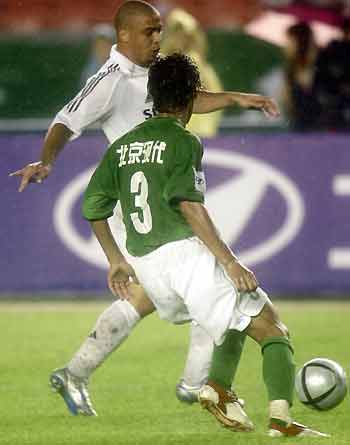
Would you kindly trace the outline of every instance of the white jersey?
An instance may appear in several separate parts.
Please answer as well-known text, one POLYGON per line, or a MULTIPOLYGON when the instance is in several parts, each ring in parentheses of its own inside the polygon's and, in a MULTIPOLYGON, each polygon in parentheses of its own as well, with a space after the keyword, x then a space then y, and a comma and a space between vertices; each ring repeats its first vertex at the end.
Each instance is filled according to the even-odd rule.
MULTIPOLYGON (((85 86, 56 116, 50 127, 58 123, 63 124, 73 132, 70 140, 76 139, 88 127, 93 124, 99 123, 110 144, 149 117, 153 117, 153 101, 147 94, 148 69, 135 64, 117 50, 116 44, 112 46, 109 59, 96 74, 88 79, 85 86)), ((125 248, 125 229, 122 219, 121 206, 118 202, 113 219, 112 228, 116 235, 119 247, 123 250, 124 255, 128 255, 125 248)))
POLYGON ((109 142, 113 142, 137 125, 153 115, 153 103, 147 94, 148 69, 137 65, 132 62, 118 51, 115 44, 111 50, 110 56, 107 61, 95 75, 89 78, 85 86, 56 116, 52 124, 62 123, 73 132, 71 139, 77 138, 90 125, 99 123, 109 142))

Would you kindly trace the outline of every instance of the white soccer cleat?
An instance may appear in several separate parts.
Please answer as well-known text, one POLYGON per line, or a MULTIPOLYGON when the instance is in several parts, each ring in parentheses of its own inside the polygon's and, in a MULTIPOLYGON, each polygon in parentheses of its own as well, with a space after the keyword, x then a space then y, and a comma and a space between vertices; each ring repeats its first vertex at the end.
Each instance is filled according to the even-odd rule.
POLYGON ((322 437, 326 438, 331 436, 328 434, 313 430, 306 426, 293 421, 289 425, 285 426, 279 424, 272 421, 271 420, 267 434, 271 437, 322 437))
POLYGON ((184 380, 181 380, 176 386, 176 396, 178 400, 185 403, 190 404, 198 402, 198 395, 201 387, 199 386, 191 386, 186 384, 184 380))
POLYGON ((51 388, 61 396, 65 402, 70 412, 74 415, 97 416, 97 414, 93 407, 89 396, 86 379, 78 379, 69 372, 67 368, 62 368, 54 371, 50 376, 50 382, 51 388))
POLYGON ((209 382, 200 389, 198 398, 202 407, 206 409, 225 427, 233 431, 242 432, 249 432, 254 430, 254 426, 252 422, 244 411, 236 395, 232 392, 226 390, 214 382, 208 381, 209 382))

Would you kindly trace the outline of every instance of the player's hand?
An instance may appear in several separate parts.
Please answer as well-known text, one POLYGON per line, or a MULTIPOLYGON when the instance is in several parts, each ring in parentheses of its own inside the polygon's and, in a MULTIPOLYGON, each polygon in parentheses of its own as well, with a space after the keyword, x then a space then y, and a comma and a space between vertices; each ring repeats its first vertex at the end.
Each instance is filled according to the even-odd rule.
POLYGON ((122 262, 111 264, 108 274, 108 285, 113 295, 122 299, 128 299, 130 295, 129 294, 128 288, 131 282, 139 284, 134 270, 130 264, 123 260, 122 262))
POLYGON ((16 171, 9 174, 9 176, 18 176, 22 178, 18 191, 21 192, 26 188, 29 183, 41 183, 50 174, 52 167, 50 164, 44 165, 40 162, 36 162, 28 164, 21 169, 16 171))
POLYGON ((261 109, 265 115, 265 116, 274 118, 278 118, 280 115, 280 111, 278 106, 274 99, 267 97, 263 97, 261 107, 261 109))
POLYGON ((228 276, 232 281, 238 291, 245 292, 250 292, 255 290, 258 286, 258 282, 253 272, 241 263, 238 261, 231 261, 225 265, 224 268, 228 276))
POLYGON ((274 99, 269 97, 256 94, 247 94, 243 96, 244 103, 242 104, 244 107, 259 110, 261 111, 268 117, 276 118, 280 116, 280 111, 278 106, 274 99))

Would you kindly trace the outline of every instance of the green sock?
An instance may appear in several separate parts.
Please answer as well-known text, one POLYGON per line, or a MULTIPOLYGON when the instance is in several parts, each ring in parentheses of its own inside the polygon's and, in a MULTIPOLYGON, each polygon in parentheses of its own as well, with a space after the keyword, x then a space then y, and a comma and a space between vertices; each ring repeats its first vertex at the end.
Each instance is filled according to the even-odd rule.
POLYGON ((293 398, 295 374, 295 366, 293 358, 293 350, 288 338, 280 336, 282 337, 271 337, 263 341, 261 345, 263 357, 263 378, 268 391, 269 400, 287 400, 291 406, 293 402, 293 398))
POLYGON ((219 346, 214 346, 213 356, 209 374, 209 380, 212 380, 228 390, 230 390, 236 373, 245 341, 246 334, 235 330, 229 330, 223 344, 219 346))

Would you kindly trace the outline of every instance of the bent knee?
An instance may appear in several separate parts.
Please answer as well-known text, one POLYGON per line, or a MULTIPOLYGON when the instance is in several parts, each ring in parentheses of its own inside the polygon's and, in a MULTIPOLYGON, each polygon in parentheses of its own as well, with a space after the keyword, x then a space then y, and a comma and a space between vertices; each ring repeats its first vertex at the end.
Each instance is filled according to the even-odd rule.
POLYGON ((290 333, 288 328, 284 323, 280 322, 280 329, 282 333, 282 335, 286 337, 286 338, 290 338, 290 333))
POLYGON ((263 310, 258 316, 253 318, 247 330, 247 334, 256 341, 260 343, 270 337, 284 337, 289 338, 289 332, 287 326, 280 320, 278 315, 275 309, 272 305, 266 305, 263 310))
POLYGON ((131 283, 128 289, 130 295, 128 299, 129 303, 132 305, 142 318, 154 312, 155 308, 152 302, 147 295, 143 287, 139 284, 131 283))
POLYGON ((280 326, 278 325, 273 324, 268 326, 262 327, 256 327, 248 331, 248 335, 260 344, 269 338, 274 337, 284 337, 288 338, 288 331, 287 331, 280 326))

